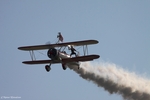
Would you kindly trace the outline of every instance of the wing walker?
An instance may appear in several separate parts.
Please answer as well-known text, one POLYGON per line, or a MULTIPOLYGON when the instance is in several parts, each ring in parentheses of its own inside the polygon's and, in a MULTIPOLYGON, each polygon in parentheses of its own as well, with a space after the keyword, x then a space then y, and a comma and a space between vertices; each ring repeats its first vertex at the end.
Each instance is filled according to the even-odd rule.
POLYGON ((80 62, 91 61, 95 59, 97 59, 101 56, 93 54, 92 55, 88 55, 88 45, 96 44, 99 42, 96 40, 85 40, 81 41, 67 42, 63 42, 63 38, 61 34, 60 32, 59 35, 56 37, 59 38, 58 42, 54 44, 38 45, 30 46, 26 46, 18 47, 19 50, 29 51, 31 57, 31 61, 24 61, 21 63, 28 64, 32 64, 30 65, 37 64, 47 64, 49 65, 45 65, 45 68, 48 73, 51 69, 51 64, 56 64, 60 63, 61 64, 63 69, 66 70, 67 66, 75 65, 78 66, 78 70, 80 67, 80 62), (50 58, 47 60, 36 60, 34 52, 36 50, 43 50, 45 49, 49 50, 47 52, 47 56, 50 58), (76 54, 77 50, 73 47, 77 47, 75 46, 82 46, 83 48, 83 55, 80 55, 76 54), (65 50, 67 48, 68 46, 68 48, 71 52, 71 54, 67 54, 65 50), (71 55, 76 55, 74 56, 71 55))

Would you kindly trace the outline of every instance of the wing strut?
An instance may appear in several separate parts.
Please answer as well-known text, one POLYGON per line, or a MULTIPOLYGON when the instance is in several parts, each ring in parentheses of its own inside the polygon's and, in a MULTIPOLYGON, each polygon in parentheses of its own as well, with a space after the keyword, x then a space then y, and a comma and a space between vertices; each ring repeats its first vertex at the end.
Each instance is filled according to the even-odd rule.
POLYGON ((88 46, 87 45, 83 45, 83 50, 84 56, 87 55, 88 55, 88 46))
POLYGON ((31 58, 32 61, 36 60, 36 58, 33 50, 32 50, 30 51, 29 51, 31 58))

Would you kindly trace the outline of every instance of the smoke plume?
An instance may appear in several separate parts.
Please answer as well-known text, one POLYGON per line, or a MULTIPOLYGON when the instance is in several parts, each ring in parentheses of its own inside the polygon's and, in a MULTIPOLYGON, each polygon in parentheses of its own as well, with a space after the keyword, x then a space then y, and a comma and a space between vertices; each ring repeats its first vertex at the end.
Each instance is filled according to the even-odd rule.
POLYGON ((87 63, 81 63, 80 68, 79 70, 77 67, 77 66, 68 65, 70 69, 74 70, 75 72, 79 74, 79 76, 86 80, 91 81, 96 84, 97 84, 98 87, 102 87, 111 94, 116 93, 116 94, 120 94, 124 99, 125 100, 150 100, 150 80, 146 79, 143 78, 133 73, 131 73, 120 68, 114 64, 106 63, 101 64, 93 65, 92 64, 88 62, 89 63, 85 62, 87 63))

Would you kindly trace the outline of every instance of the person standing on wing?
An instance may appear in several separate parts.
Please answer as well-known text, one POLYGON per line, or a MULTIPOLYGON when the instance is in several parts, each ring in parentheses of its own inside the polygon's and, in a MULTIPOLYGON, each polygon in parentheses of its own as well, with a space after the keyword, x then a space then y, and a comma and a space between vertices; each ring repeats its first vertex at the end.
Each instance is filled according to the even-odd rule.
MULTIPOLYGON (((75 54, 76 48, 75 50, 71 44, 71 48, 70 49, 71 51, 70 58, 74 53, 77 58, 76 52, 75 54)), ((78 65, 78 70, 80 68, 78 65)))
POLYGON ((62 37, 61 32, 59 32, 57 36, 58 40, 58 42, 56 43, 63 42, 63 35, 62 37))
POLYGON ((75 52, 76 50, 76 48, 75 50, 71 44, 71 49, 70 47, 71 52, 70 57, 74 54, 76 56, 77 56, 75 52))

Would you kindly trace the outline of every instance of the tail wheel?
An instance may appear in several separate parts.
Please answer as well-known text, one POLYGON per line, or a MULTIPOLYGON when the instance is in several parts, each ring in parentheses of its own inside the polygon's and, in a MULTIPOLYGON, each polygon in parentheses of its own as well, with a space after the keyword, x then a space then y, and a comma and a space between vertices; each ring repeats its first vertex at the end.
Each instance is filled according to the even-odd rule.
POLYGON ((45 68, 48 73, 51 69, 49 65, 46 65, 45 68))

